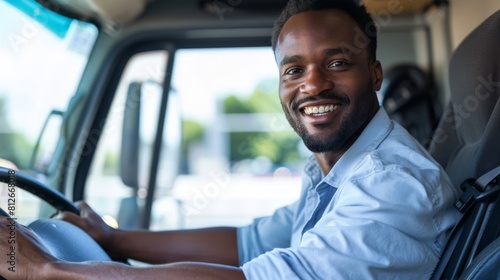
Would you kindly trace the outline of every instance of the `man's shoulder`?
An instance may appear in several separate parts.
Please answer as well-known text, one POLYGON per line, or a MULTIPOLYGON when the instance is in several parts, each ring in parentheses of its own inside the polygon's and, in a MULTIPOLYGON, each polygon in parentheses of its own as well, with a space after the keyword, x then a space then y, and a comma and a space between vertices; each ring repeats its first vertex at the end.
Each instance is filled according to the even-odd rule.
POLYGON ((423 168, 440 169, 440 165, 438 163, 421 144, 418 140, 417 140, 404 128, 392 120, 393 124, 392 128, 384 140, 380 143, 378 147, 368 154, 377 158, 382 163, 386 165, 391 164, 395 164, 413 167, 416 168, 423 168))

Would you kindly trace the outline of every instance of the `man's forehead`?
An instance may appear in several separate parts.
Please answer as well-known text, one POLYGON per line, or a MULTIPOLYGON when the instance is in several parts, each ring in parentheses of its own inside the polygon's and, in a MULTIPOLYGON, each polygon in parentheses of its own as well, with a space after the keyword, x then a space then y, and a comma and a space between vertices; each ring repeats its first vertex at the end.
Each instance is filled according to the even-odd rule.
POLYGON ((356 22, 349 14, 342 10, 338 9, 326 9, 322 10, 306 11, 292 16, 286 21, 279 35, 278 39, 282 38, 286 34, 298 30, 305 30, 313 28, 314 29, 320 27, 323 29, 336 29, 356 26, 356 22))
POLYGON ((299 46, 303 41, 301 36, 313 36, 318 47, 324 43, 323 52, 328 52, 329 49, 335 48, 342 49, 346 52, 353 52, 353 40, 356 34, 357 24, 353 18, 344 11, 337 9, 326 9, 324 10, 303 12, 293 16, 286 22, 278 38, 275 51, 275 57, 278 63, 282 60, 284 56, 296 55, 296 53, 290 53, 289 50, 298 51, 299 46))

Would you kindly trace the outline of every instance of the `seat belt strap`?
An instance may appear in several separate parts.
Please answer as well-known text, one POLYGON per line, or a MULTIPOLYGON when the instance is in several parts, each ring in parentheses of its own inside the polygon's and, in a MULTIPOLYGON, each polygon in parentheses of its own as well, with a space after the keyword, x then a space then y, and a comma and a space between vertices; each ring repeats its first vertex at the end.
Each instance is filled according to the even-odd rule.
MULTIPOLYGON (((455 204, 455 207, 462 213, 466 212, 474 203, 491 195, 497 192, 498 186, 494 186, 493 191, 486 190, 486 186, 488 185, 500 175, 500 166, 499 166, 482 175, 477 180, 469 179, 465 180, 460 186, 465 188, 464 192, 460 198, 455 204)), ((458 227, 463 223, 462 219, 455 227, 445 250, 431 278, 433 280, 441 279, 450 259, 454 251, 459 238, 463 230, 463 227, 458 227)))
POLYGON ((486 187, 487 185, 497 177, 500 175, 500 166, 499 166, 495 168, 486 173, 476 180, 476 183, 480 186, 486 187))
POLYGON ((456 201, 455 206, 461 213, 465 213, 469 208, 477 202, 490 197, 500 192, 500 186, 496 185, 490 188, 487 188, 488 185, 500 175, 500 166, 495 168, 484 174, 479 178, 475 180, 471 178, 464 181, 460 186, 463 191, 463 193, 460 198, 456 201))

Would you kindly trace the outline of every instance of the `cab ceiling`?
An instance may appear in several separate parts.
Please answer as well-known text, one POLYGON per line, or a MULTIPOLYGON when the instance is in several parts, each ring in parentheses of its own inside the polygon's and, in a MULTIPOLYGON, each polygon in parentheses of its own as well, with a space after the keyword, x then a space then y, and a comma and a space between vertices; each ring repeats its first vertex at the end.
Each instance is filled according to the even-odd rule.
MULTIPOLYGON (((127 24, 139 18, 145 14, 165 13, 167 16, 172 9, 176 9, 176 16, 182 17, 179 12, 185 11, 186 15, 193 16, 197 13, 208 16, 217 17, 222 20, 224 16, 237 18, 244 17, 251 18, 255 20, 263 19, 263 22, 268 23, 270 19, 275 19, 288 0, 165 0, 36 0, 41 4, 55 11, 68 16, 95 23, 102 26, 116 28, 127 24)), ((422 11, 431 3, 438 0, 359 0, 364 4, 371 13, 389 13, 395 15, 404 15, 422 11)), ((188 17, 192 20, 198 17, 188 17)))

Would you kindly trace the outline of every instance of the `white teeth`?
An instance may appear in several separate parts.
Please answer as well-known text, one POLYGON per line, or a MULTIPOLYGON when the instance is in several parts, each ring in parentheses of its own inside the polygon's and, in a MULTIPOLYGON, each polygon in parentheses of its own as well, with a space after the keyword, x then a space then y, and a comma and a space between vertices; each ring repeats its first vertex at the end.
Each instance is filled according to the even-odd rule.
POLYGON ((304 109, 304 113, 308 115, 315 114, 322 114, 330 112, 335 110, 339 108, 341 106, 339 105, 327 105, 329 106, 311 107, 305 107, 304 109))

